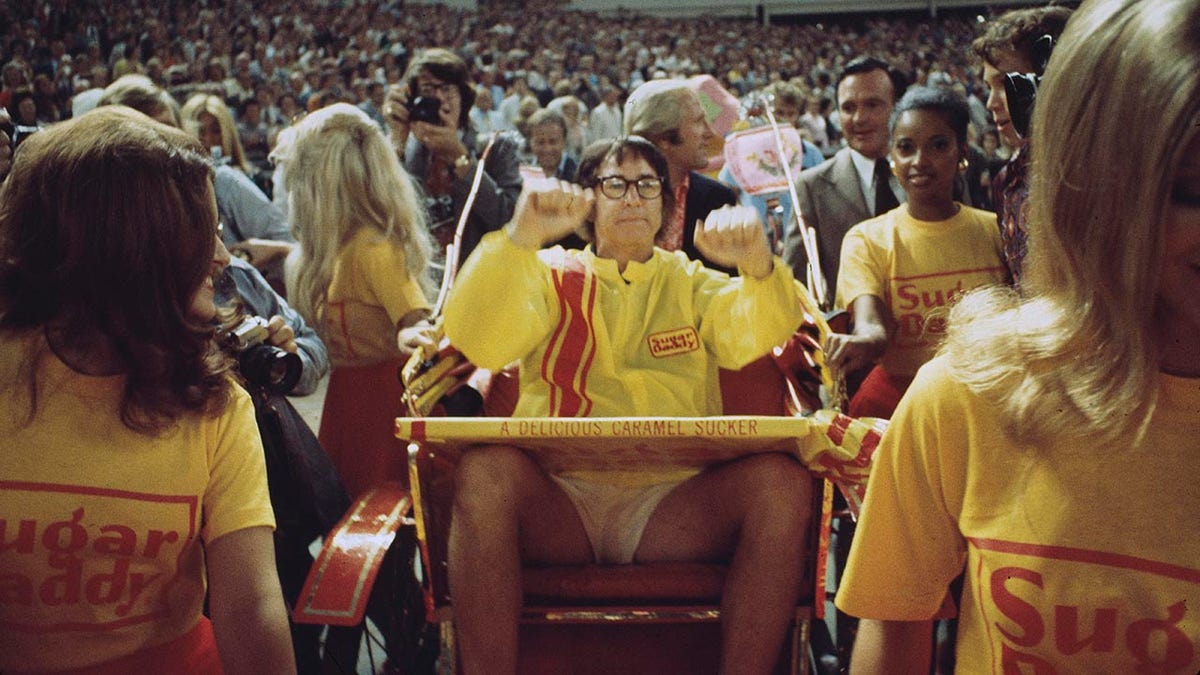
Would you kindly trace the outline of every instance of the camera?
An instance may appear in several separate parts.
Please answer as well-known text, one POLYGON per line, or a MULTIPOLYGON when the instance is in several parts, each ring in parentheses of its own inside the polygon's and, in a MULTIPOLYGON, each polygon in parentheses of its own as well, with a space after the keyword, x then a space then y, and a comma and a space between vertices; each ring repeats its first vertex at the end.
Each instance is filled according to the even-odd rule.
POLYGON ((417 96, 409 101, 407 105, 409 112, 409 118, 410 122, 415 121, 424 122, 441 126, 442 122, 440 114, 441 102, 437 97, 427 96, 417 96))
POLYGON ((226 334, 224 340, 229 349, 237 354, 241 374, 250 383, 264 388, 273 393, 286 394, 292 390, 300 379, 302 364, 299 356, 264 343, 269 333, 267 329, 268 322, 260 317, 250 315, 226 334))
POLYGON ((39 131, 42 128, 37 126, 15 124, 10 127, 7 125, 0 126, 0 130, 4 131, 8 134, 12 150, 15 152, 19 145, 30 136, 39 131))

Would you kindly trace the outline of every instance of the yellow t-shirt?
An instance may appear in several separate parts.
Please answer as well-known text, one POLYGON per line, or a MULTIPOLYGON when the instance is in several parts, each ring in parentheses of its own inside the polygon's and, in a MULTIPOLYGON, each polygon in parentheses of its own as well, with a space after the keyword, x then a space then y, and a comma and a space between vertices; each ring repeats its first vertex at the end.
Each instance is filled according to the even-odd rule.
POLYGON ((957 660, 959 672, 1120 673, 1147 672, 1195 673, 1200 671, 1200 426, 1200 380, 1160 375, 1159 404, 1144 442, 1117 450, 1103 450, 1064 438, 1045 447, 1017 447, 1003 435, 994 407, 953 380, 945 358, 936 358, 921 370, 886 431, 876 457, 843 584, 837 595, 837 606, 854 616, 890 620, 921 620, 934 616, 952 579, 965 569, 965 583, 959 617, 957 660))
POLYGON ((328 295, 323 334, 333 366, 363 366, 401 357, 395 336, 398 322, 413 309, 429 308, 429 303, 417 280, 409 274, 403 247, 370 228, 360 227, 339 253, 328 295))
POLYGON ((0 671, 77 668, 97 664, 175 639, 191 629, 201 617, 206 585, 202 543, 241 529, 275 524, 268 496, 264 456, 249 395, 237 386, 228 409, 218 418, 186 417, 158 438, 137 434, 122 425, 117 412, 123 377, 87 377, 73 372, 47 350, 38 359, 37 415, 25 425, 24 385, 14 385, 14 376, 26 355, 27 340, 0 340, 0 671))
POLYGON ((880 364, 892 375, 912 376, 920 366, 933 357, 945 329, 949 305, 966 292, 977 287, 1005 282, 1000 239, 995 214, 961 205, 958 213, 946 221, 920 221, 910 217, 906 205, 856 225, 848 231, 843 242, 837 285, 836 306, 849 309, 860 295, 873 295, 881 299, 895 325, 895 331, 880 364))

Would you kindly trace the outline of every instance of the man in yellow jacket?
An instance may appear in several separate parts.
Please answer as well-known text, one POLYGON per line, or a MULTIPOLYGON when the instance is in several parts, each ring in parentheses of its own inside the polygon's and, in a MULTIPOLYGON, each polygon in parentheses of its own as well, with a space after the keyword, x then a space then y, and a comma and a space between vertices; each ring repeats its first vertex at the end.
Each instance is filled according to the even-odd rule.
MULTIPOLYGON (((788 339, 801 322, 802 312, 789 268, 773 257, 754 209, 727 206, 696 226, 696 245, 707 259, 740 271, 736 278, 707 268, 683 254, 655 248, 654 239, 672 205, 666 160, 653 144, 639 137, 624 137, 591 146, 581 161, 578 186, 551 180, 526 186, 511 224, 484 238, 462 270, 445 308, 445 333, 476 365, 494 369, 519 360, 522 384, 515 416, 707 416, 722 412, 716 368, 739 369, 788 339), (539 248, 583 227, 592 244, 582 252, 539 248)), ((450 545, 450 576, 463 672, 515 673, 521 561, 540 564, 624 563, 675 560, 721 561, 731 563, 722 601, 723 632, 722 673, 770 671, 795 605, 811 501, 811 478, 797 460, 781 454, 758 455, 697 472, 549 475, 519 449, 496 446, 466 452, 459 466, 450 545)))

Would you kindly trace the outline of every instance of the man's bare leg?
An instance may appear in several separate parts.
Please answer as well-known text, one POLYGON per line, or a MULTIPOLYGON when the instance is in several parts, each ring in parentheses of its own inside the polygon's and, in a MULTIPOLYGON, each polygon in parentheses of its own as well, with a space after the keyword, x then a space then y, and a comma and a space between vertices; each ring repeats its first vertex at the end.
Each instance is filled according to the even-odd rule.
POLYGON ((546 564, 581 564, 593 561, 592 551, 580 518, 566 494, 525 454, 513 448, 495 446, 470 450, 462 456, 456 475, 456 491, 449 542, 449 577, 462 671, 468 675, 491 673, 510 675, 517 671, 517 630, 522 599, 521 582, 521 560, 546 564))
POLYGON ((634 558, 639 562, 672 560, 725 561, 731 563, 722 595, 722 675, 768 673, 775 663, 795 609, 812 515, 812 476, 795 460, 783 454, 774 453, 744 458, 702 473, 678 486, 665 497, 651 517, 634 558))

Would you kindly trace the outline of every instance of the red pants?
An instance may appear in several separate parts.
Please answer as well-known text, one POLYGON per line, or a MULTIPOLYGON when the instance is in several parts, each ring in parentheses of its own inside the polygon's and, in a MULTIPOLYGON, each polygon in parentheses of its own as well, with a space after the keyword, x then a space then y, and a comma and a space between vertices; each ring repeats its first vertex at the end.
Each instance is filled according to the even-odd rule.
POLYGON ((911 376, 892 376, 880 366, 875 366, 866 377, 849 403, 848 414, 853 417, 873 417, 883 419, 890 419, 899 401, 913 380, 911 376))
POLYGON ((224 673, 217 650, 211 622, 206 617, 202 617, 196 626, 179 638, 100 665, 67 671, 71 675, 128 675, 132 673, 174 673, 190 675, 223 675, 224 673))

